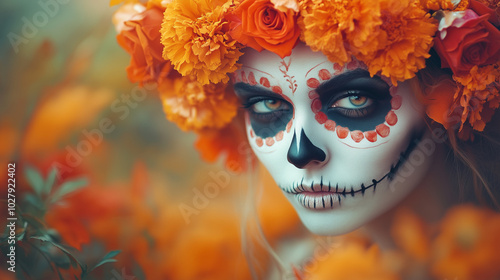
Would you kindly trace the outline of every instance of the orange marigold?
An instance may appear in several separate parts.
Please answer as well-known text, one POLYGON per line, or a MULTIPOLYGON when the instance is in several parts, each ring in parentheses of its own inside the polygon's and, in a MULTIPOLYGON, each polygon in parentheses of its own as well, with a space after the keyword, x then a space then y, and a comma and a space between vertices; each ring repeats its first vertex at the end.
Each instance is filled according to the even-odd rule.
POLYGON ((500 259, 498 252, 500 245, 498 237, 500 233, 500 214, 487 209, 483 209, 477 208, 471 205, 463 205, 451 209, 446 215, 440 227, 440 233, 435 240, 433 245, 434 255, 432 267, 433 279, 482 279, 487 280, 500 279, 500 259))
POLYGON ((245 127, 244 120, 242 115, 238 115, 231 122, 221 129, 205 129, 199 132, 198 137, 195 143, 195 147, 199 152, 201 156, 205 161, 214 162, 219 159, 220 156, 225 156, 225 165, 228 170, 238 173, 246 171, 250 169, 256 163, 256 159, 250 148, 245 132, 245 127))
POLYGON ((369 50, 365 50, 366 55, 361 54, 356 57, 366 64, 371 75, 379 73, 390 78, 393 84, 397 84, 397 81, 403 81, 414 77, 416 72, 425 67, 425 60, 430 56, 429 51, 433 44, 433 37, 437 29, 437 21, 431 17, 431 15, 422 9, 416 1, 412 0, 380 0, 382 13, 381 17, 382 23, 377 33, 377 37, 381 38, 385 41, 383 45, 375 46, 369 50))
POLYGON ((473 129, 479 131, 483 131, 486 123, 490 121, 494 113, 494 110, 500 106, 500 63, 495 64, 482 67, 474 66, 467 75, 461 76, 452 76, 459 86, 455 93, 454 98, 455 106, 463 107, 462 116, 462 124, 460 129, 461 131, 467 120, 473 129))
POLYGON ((305 267, 304 279, 314 280, 347 279, 357 279, 388 280, 393 280, 400 279, 388 266, 384 261, 383 256, 378 247, 374 245, 368 248, 362 244, 355 242, 351 242, 338 247, 330 248, 330 254, 326 256, 322 256, 321 259, 315 259, 305 267))
POLYGON ((242 54, 240 50, 241 46, 227 34, 228 24, 224 17, 230 7, 231 1, 221 0, 195 0, 191 1, 175 0, 167 4, 161 29, 161 41, 164 46, 163 57, 171 61, 177 71, 184 76, 191 75, 196 77, 201 84, 228 82, 229 78, 227 74, 235 71, 239 66, 236 62, 242 54))
MULTIPOLYGON (((431 10, 435 11, 440 10, 453 10, 455 6, 456 5, 452 2, 456 2, 458 1, 446 0, 420 0, 420 3, 423 8, 427 10, 431 10)), ((460 2, 467 2, 467 0, 464 0, 460 2)))
POLYGON ((380 19, 380 10, 378 1, 370 1, 354 0, 350 1, 338 0, 331 1, 311 0, 304 0, 300 2, 301 16, 298 22, 302 30, 301 39, 314 51, 321 51, 327 56, 330 61, 342 64, 351 61, 351 50, 345 44, 345 40, 350 39, 354 52, 364 52, 363 48, 367 40, 372 41, 376 41, 376 37, 373 30, 382 23, 380 19))
POLYGON ((224 84, 213 84, 203 85, 196 81, 196 78, 190 76, 177 78, 169 83, 165 83, 160 86, 159 90, 166 116, 168 120, 177 124, 183 131, 193 130, 197 131, 207 128, 221 128, 231 121, 237 112, 238 104, 237 98, 231 87, 224 84))

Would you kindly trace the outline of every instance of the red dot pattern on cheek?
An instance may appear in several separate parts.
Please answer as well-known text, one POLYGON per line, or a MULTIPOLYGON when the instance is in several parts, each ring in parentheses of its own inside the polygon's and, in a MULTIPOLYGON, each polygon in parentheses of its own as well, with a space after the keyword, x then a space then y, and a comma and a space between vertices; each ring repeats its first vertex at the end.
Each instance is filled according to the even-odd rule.
POLYGON ((270 83, 268 79, 264 77, 262 77, 259 82, 261 82, 259 83, 265 87, 269 88, 270 87, 270 83))
POLYGON ((315 119, 319 122, 317 123, 324 124, 327 120, 328 118, 325 113, 321 112, 317 112, 315 115, 315 119))
MULTIPOLYGON (((274 136, 263 139, 260 137, 255 137, 255 142, 258 147, 263 147, 265 143, 265 145, 270 147, 276 143, 283 140, 285 130, 279 132, 274 136)), ((283 95, 283 91, 281 87, 277 85, 271 85, 269 79, 265 77, 261 77, 258 82, 263 86, 269 88, 274 92, 278 94, 283 95)), ((250 72, 248 75, 248 80, 245 75, 244 71, 241 71, 241 79, 245 82, 251 85, 256 85, 257 83, 256 78, 254 72, 250 72)), ((292 119, 287 123, 286 128, 286 132, 289 133, 291 129, 293 121, 293 116, 292 119)), ((250 128, 249 134, 252 139, 256 136, 254 131, 250 128)), ((235 75, 236 81, 239 75, 235 75)), ((250 122, 247 124, 250 125, 250 122)))
POLYGON ((330 131, 335 131, 336 123, 332 120, 327 120, 325 123, 325 128, 330 131))
POLYGON ((268 146, 272 146, 275 142, 273 138, 274 137, 267 137, 265 140, 266 145, 268 146))
POLYGON ((379 135, 384 138, 388 136, 390 132, 390 128, 387 125, 383 124, 379 124, 381 125, 376 126, 376 131, 378 134, 379 135))
POLYGON ((312 91, 309 91, 308 96, 310 99, 315 99, 319 98, 319 96, 314 90, 310 90, 312 91))
MULTIPOLYGON (((284 137, 284 131, 280 131, 273 137, 268 137, 264 139, 260 137, 256 137, 255 142, 258 147, 262 147, 264 144, 269 147, 273 145, 277 142, 282 141, 284 137)), ((287 133, 289 133, 291 129, 292 124, 292 120, 290 120, 286 128, 287 133)), ((251 138, 254 138, 254 133, 253 129, 250 129, 250 134, 251 138)))
POLYGON ((391 106, 393 110, 397 110, 401 107, 402 103, 402 97, 399 95, 394 95, 391 100, 391 106))
POLYGON ((397 122, 397 115, 393 112, 395 111, 390 111, 387 115, 385 119, 386 121, 389 125, 394 126, 397 122))
POLYGON ((258 147, 262 147, 263 145, 263 141, 261 137, 257 137, 256 139, 256 143, 258 147))
POLYGON ((348 135, 349 134, 349 130, 346 128, 339 126, 336 127, 337 136, 341 139, 345 139, 348 135))
POLYGON ((316 115, 319 111, 320 112, 322 106, 321 101, 317 98, 315 99, 314 99, 311 105, 312 112, 313 111, 316 115))
MULTIPOLYGON (((357 143, 361 142, 365 138, 370 142, 376 142, 379 137, 384 138, 390 134, 390 126, 393 126, 397 123, 398 119, 396 114, 394 111, 399 109, 402 104, 402 97, 397 94, 397 87, 391 86, 389 90, 392 97, 391 100, 391 110, 386 114, 385 121, 389 126, 388 126, 384 123, 376 126, 375 130, 367 131, 363 132, 358 130, 356 131, 351 131, 347 128, 339 126, 332 120, 328 120, 326 114, 321 111, 322 105, 318 95, 315 90, 320 84, 320 80, 329 80, 333 75, 326 69, 321 69, 318 73, 319 79, 315 78, 309 78, 306 83, 310 90, 308 95, 311 100, 311 109, 315 116, 316 121, 320 124, 324 125, 325 129, 333 132, 336 131, 339 138, 343 139, 347 138, 350 134, 352 139, 357 143)), ((353 60, 347 64, 345 68, 352 70, 359 68, 367 69, 367 67, 364 63, 353 60)), ((336 63, 333 64, 334 74, 339 74, 344 71, 344 67, 336 63)), ((386 81, 390 85, 390 81, 386 81)))
POLYGON ((277 133, 275 137, 276 139, 276 141, 281 141, 283 139, 284 135, 284 131, 281 131, 277 133))
POLYGON ((369 141, 372 142, 376 142, 377 138, 377 132, 375 131, 366 131, 364 134, 365 138, 369 141))
POLYGON ((363 141, 364 136, 362 131, 356 130, 355 131, 351 131, 350 134, 351 134, 351 138, 357 143, 359 143, 362 139, 363 141))
POLYGON ((287 134, 288 133, 289 133, 291 129, 292 125, 292 120, 290 120, 286 127, 287 134))

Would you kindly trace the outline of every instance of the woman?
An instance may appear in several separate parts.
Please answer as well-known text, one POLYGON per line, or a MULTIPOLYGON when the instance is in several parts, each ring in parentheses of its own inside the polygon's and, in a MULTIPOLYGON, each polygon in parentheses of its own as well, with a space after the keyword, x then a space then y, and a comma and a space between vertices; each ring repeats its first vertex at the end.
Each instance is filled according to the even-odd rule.
POLYGON ((157 83, 168 119, 177 123, 182 130, 194 130, 201 136, 197 146, 204 157, 215 160, 214 150, 228 155, 227 164, 235 170, 247 167, 246 156, 235 143, 243 130, 254 153, 269 171, 308 229, 314 233, 324 235, 341 235, 365 225, 379 245, 391 247, 387 225, 399 205, 410 207, 428 221, 439 220, 452 205, 465 200, 479 200, 498 209, 497 193, 500 180, 493 170, 498 167, 498 116, 494 110, 500 106, 500 9, 497 1, 437 0, 321 1, 317 0, 291 1, 212 1, 208 0, 188 1, 175 0, 168 3, 150 1, 137 18, 126 22, 118 41, 133 54, 129 75, 133 81, 157 83), (246 111, 237 115, 239 105, 246 111))

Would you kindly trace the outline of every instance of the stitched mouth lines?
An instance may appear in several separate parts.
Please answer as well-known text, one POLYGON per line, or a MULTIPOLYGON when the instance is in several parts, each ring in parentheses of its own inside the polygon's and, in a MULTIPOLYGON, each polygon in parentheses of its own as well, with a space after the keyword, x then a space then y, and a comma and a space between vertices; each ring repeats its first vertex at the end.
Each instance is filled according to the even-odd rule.
POLYGON ((299 183, 292 183, 292 186, 288 188, 280 186, 281 189, 286 192, 292 194, 298 194, 304 192, 310 192, 314 193, 321 192, 327 192, 335 194, 341 195, 345 198, 349 195, 354 196, 359 193, 365 194, 366 191, 372 188, 374 193, 378 184, 386 178, 389 177, 391 172, 389 172, 380 179, 379 180, 373 179, 370 185, 366 185, 363 183, 356 190, 352 185, 351 187, 343 186, 341 187, 337 182, 333 187, 331 183, 332 182, 324 183, 322 175, 319 184, 313 180, 310 184, 304 184, 304 176, 299 183))

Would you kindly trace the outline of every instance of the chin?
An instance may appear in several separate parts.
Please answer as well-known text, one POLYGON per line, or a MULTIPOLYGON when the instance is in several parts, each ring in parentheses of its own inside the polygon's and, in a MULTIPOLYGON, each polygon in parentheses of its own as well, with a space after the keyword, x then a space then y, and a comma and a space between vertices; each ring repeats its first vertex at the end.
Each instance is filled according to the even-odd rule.
MULTIPOLYGON (((320 198, 316 204, 308 203, 314 199, 304 201, 297 197, 297 194, 288 193, 284 193, 287 198, 293 206, 302 222, 307 229, 313 233, 319 235, 341 235, 349 233, 368 224, 380 216, 394 209, 400 204, 413 192, 418 190, 430 169, 434 157, 431 156, 426 158, 425 162, 421 164, 416 169, 412 160, 403 162, 392 176, 387 177, 378 184, 376 189, 372 187, 364 192, 349 194, 349 192, 344 195, 338 194, 334 195, 333 202, 324 204, 320 198), (337 200, 334 198, 338 196, 337 200)), ((329 194, 323 196, 325 192, 311 193, 304 192, 313 197, 330 197, 329 194)), ((409 153, 409 157, 412 158, 412 154, 417 153, 420 146, 419 144, 416 149, 409 153)))

